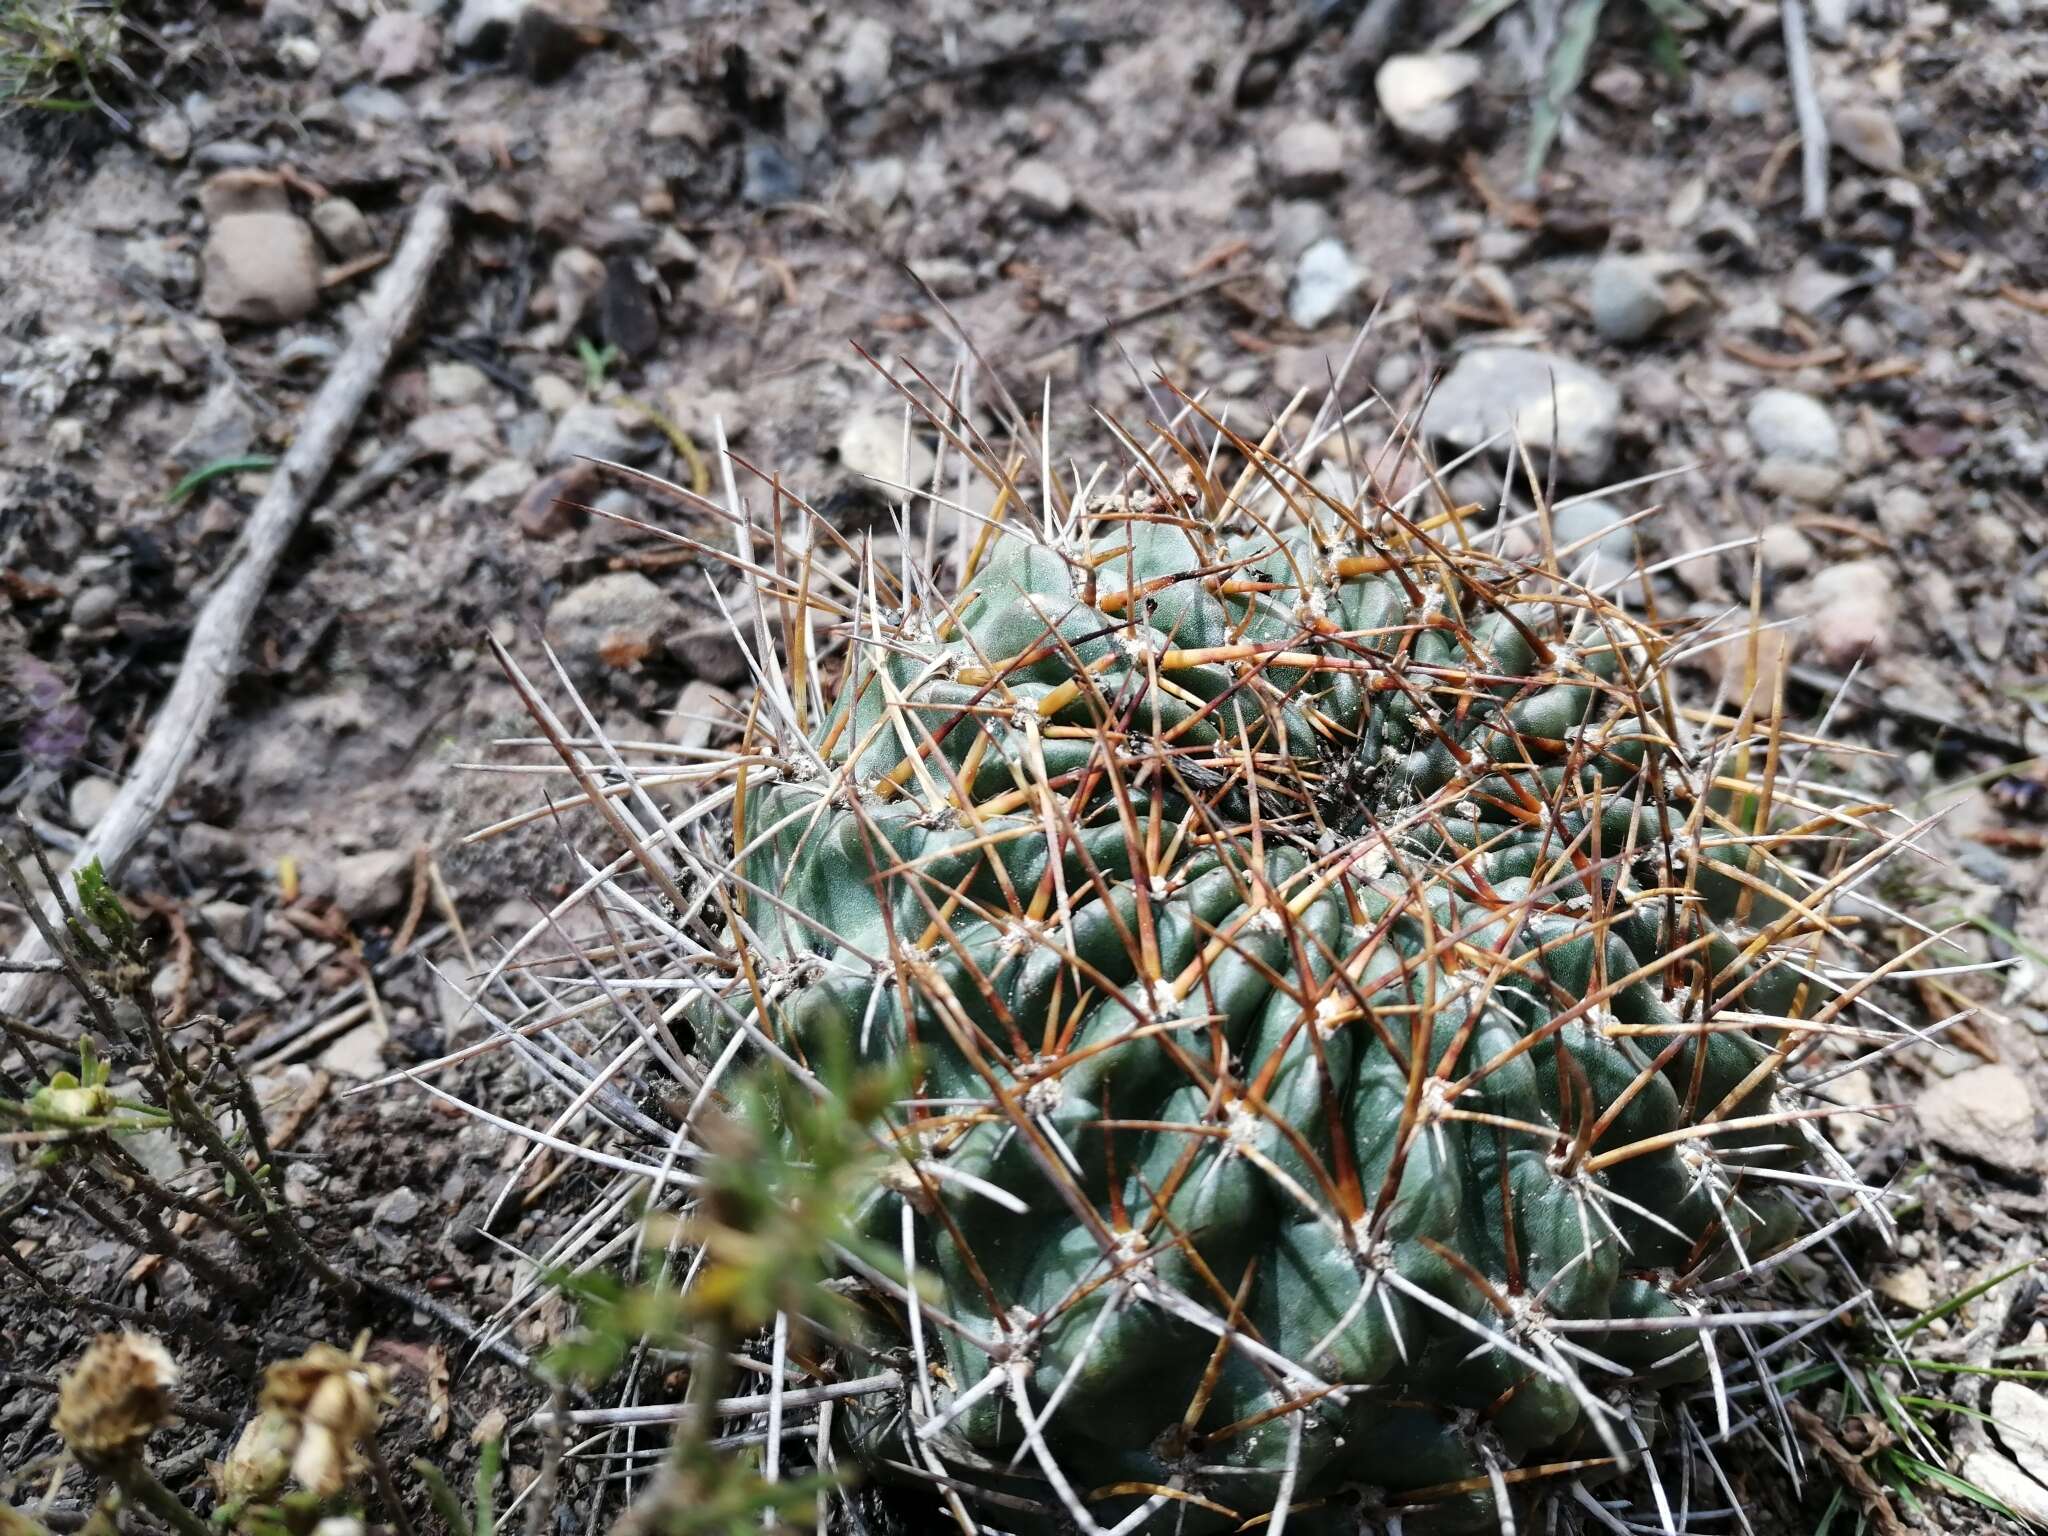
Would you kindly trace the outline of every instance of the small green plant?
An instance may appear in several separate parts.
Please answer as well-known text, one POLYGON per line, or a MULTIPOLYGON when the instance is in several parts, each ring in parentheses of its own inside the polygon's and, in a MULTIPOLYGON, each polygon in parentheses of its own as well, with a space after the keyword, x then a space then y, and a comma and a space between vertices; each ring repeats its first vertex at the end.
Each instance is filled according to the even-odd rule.
POLYGON ((600 348, 587 337, 579 335, 576 339, 576 347, 579 360, 584 368, 586 392, 595 398, 602 390, 611 370, 620 359, 621 353, 614 343, 606 343, 600 348))
POLYGON ((495 1488, 502 1460, 503 1442, 501 1436, 491 1435, 480 1446, 471 1507, 465 1510, 441 1470, 425 1459, 415 1459, 412 1466, 427 1490, 434 1508, 447 1527, 450 1536, 496 1536, 495 1488))
POLYGON ((1902 1508, 1921 1528, 1936 1528, 1937 1516, 1924 1503, 1930 1493, 1946 1494, 2015 1521, 2019 1518, 1993 1494, 1942 1463, 1951 1459, 1942 1420, 1955 1417, 1995 1423, 1988 1414, 1952 1399, 1933 1395, 1932 1383, 1957 1375, 1993 1380, 2034 1381, 2048 1378, 2048 1372, 1940 1359, 1915 1352, 1914 1341, 1927 1330, 2041 1262, 2031 1258, 1986 1277, 1955 1296, 1928 1308, 1881 1339, 1868 1329, 1850 1330, 1846 1348, 1829 1350, 1828 1357, 1783 1378, 1778 1385, 1792 1401, 1789 1412, 1834 1475, 1814 1536, 1900 1529, 1892 1506, 1902 1508), (1802 1404, 1830 1393, 1840 1408, 1827 1416, 1802 1404), (1902 1389, 1901 1381, 1931 1383, 1916 1390, 1902 1389))
POLYGON ((78 0, 0 0, 0 119, 19 109, 61 112, 98 110, 125 132, 132 125, 103 96, 98 79, 110 72, 133 80, 119 53, 125 31, 120 4, 78 0))
POLYGON ((702 1135, 710 1156, 695 1214, 667 1233, 695 1256, 695 1280, 685 1288, 669 1281, 659 1259, 637 1286, 603 1276, 555 1277, 582 1306, 581 1327, 547 1356, 546 1369, 561 1379, 593 1384, 608 1378, 636 1348, 681 1350, 690 1362, 690 1382, 673 1448, 656 1489, 634 1514, 637 1529, 669 1536, 726 1536, 812 1524, 819 1495, 839 1481, 825 1472, 783 1479, 762 1463, 759 1451, 722 1446, 716 1425, 734 1406, 725 1400, 733 1352, 743 1341, 775 1330, 782 1350, 800 1352, 814 1328, 831 1336, 855 1324, 848 1301, 829 1284, 847 1253, 884 1274, 896 1269, 895 1255, 861 1235, 856 1215, 891 1159, 882 1119, 909 1082, 908 1065, 851 1070, 842 1055, 821 1067, 815 1091, 780 1072, 754 1071, 737 1086, 730 1113, 715 1118, 702 1135))
MULTIPOLYGON (((1563 0, 1562 4, 1543 7, 1548 26, 1541 87, 1533 98, 1529 144, 1525 166, 1525 177, 1532 185, 1548 158, 1563 124, 1564 117, 1584 78, 1610 0, 1563 0)), ((1683 74, 1679 33, 1703 25, 1706 17, 1687 0, 1637 0, 1651 27, 1651 56, 1674 79, 1683 74)), ((1456 47, 1478 35, 1496 19, 1527 0, 1471 0, 1462 15, 1432 46, 1441 49, 1456 47)))

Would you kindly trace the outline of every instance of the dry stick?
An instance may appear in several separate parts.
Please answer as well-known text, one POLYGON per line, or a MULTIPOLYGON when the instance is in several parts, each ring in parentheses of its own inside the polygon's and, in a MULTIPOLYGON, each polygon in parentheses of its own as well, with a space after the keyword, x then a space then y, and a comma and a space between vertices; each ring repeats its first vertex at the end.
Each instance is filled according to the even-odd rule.
MULTIPOLYGON (((290 538, 301 521, 412 320, 451 233, 453 197, 448 188, 434 186, 421 197, 399 252, 379 281, 365 318, 304 414, 299 430, 247 524, 247 534, 236 561, 202 606, 176 679, 124 784, 92 832, 83 839, 70 867, 80 869, 96 859, 114 876, 168 802, 223 698, 247 629, 290 538)), ((28 1014, 47 993, 48 973, 31 971, 0 978, 0 1012, 28 1014)), ((13 953, 15 962, 39 962, 51 953, 39 932, 32 931, 13 953)))
POLYGON ((1803 216, 1810 222, 1820 222, 1825 216, 1828 196, 1827 177, 1829 138, 1824 118, 1814 87, 1811 57, 1807 37, 1804 0, 1781 0, 1781 17, 1787 68, 1794 94, 1802 152, 1803 216))

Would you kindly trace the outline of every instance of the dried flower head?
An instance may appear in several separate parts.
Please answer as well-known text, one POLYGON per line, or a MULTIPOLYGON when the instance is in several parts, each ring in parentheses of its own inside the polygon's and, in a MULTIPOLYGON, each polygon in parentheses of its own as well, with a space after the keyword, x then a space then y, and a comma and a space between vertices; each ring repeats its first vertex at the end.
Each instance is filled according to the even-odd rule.
POLYGON ((226 1462, 212 1465, 212 1478, 222 1500, 231 1504, 266 1498, 283 1484, 300 1438, 298 1420, 278 1407, 264 1406, 241 1433, 226 1462))
POLYGON ((174 1360, 162 1343, 141 1333, 125 1332, 99 1335, 60 1384, 55 1427, 71 1451, 88 1464, 118 1460, 137 1451, 149 1434, 171 1421, 174 1412, 171 1394, 180 1373, 174 1360))
POLYGON ((279 1411, 297 1427, 290 1463, 291 1477, 318 1497, 329 1497, 343 1490, 366 1463, 366 1449, 376 1432, 380 1406, 388 1390, 385 1370, 363 1359, 369 1338, 365 1332, 348 1353, 327 1345, 316 1345, 302 1357, 269 1366, 262 1395, 263 1409, 279 1411))

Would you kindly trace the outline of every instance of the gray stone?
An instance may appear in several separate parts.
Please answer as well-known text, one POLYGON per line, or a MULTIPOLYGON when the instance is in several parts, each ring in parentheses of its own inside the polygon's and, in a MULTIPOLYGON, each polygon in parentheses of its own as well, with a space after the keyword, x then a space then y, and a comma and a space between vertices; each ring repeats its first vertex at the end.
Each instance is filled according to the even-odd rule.
POLYGON ((1977 1448, 1965 1455, 1958 1474, 1970 1483, 1983 1490, 2036 1528, 2048 1528, 2048 1487, 2031 1477, 2012 1461, 1987 1448, 1977 1448))
POLYGON ((385 849, 343 856, 333 861, 333 896, 340 908, 352 918, 365 919, 379 917, 396 909, 410 895, 415 855, 408 849, 385 849))
POLYGON ((1470 119, 1473 89, 1484 71, 1478 56, 1460 52, 1396 54, 1380 65, 1375 77, 1375 92, 1385 118, 1399 135, 1422 148, 1441 149, 1451 144, 1462 134, 1470 119))
POLYGON ((1744 419, 1750 436, 1762 453, 1818 463, 1832 463, 1841 455, 1841 435, 1825 404, 1809 395, 1785 388, 1768 388, 1760 392, 1751 403, 1744 419))
POLYGON ((109 362, 109 377, 122 382, 149 382, 175 387, 187 382, 191 374, 204 360, 204 353, 178 325, 140 326, 123 334, 109 362))
POLYGON ((189 121, 182 112, 172 109, 153 116, 143 128, 140 136, 145 147, 160 160, 172 164, 182 162, 190 152, 192 141, 192 129, 189 121))
POLYGON ((408 11, 394 10, 375 17, 365 30, 359 43, 360 56, 376 81, 386 83, 414 79, 432 69, 439 59, 440 36, 438 27, 425 17, 408 11))
POLYGON ((566 664, 588 676, 612 669, 630 669, 661 650, 683 630, 683 616, 677 605, 642 573, 626 571, 603 574, 561 596, 549 610, 545 629, 566 664))
POLYGON ((887 88, 894 43, 894 31, 884 22, 870 16, 855 21, 849 29, 835 65, 842 100, 850 107, 863 108, 875 102, 887 88))
POLYGON ((178 469, 191 470, 216 461, 246 455, 255 440, 255 421, 252 411, 233 382, 223 380, 208 392, 186 433, 169 449, 169 458, 178 469))
POLYGON ((407 435, 429 453, 447 456, 451 472, 461 473, 480 467, 499 456, 500 442, 497 427, 489 412, 480 405, 473 404, 428 412, 413 419, 407 424, 407 435))
POLYGON ((965 297, 978 291, 981 283, 979 272, 973 263, 961 258, 942 255, 912 257, 908 264, 917 277, 941 298, 965 297))
POLYGON ((583 401, 584 396, 577 386, 555 374, 541 372, 532 379, 530 387, 540 407, 551 417, 558 417, 583 401))
POLYGON ((1588 303, 1596 331, 1607 340, 1624 343, 1641 340, 1655 330, 1667 316, 1667 303, 1661 278, 1653 264, 1637 256, 1605 255, 1592 269, 1588 290, 1588 303))
POLYGON ((684 749, 699 750, 707 747, 717 734, 731 729, 744 713, 735 695, 725 688, 700 678, 694 678, 683 687, 674 710, 663 721, 662 732, 664 739, 684 749))
POLYGON ((112 781, 97 774, 88 774, 75 782, 68 791, 67 808, 72 827, 81 832, 88 831, 98 823, 118 793, 118 786, 112 781))
POLYGON ((297 35, 281 39, 272 50, 273 56, 279 65, 291 73, 308 77, 317 70, 323 56, 323 50, 318 40, 311 35, 297 35))
POLYGON ((337 1077, 354 1077, 365 1080, 383 1076, 383 1051, 389 1030, 373 1018, 355 1026, 319 1055, 319 1069, 332 1072, 337 1077))
POLYGON ((1346 170, 1343 138, 1336 127, 1325 120, 1310 119, 1293 122, 1275 136, 1268 153, 1269 167, 1280 192, 1297 195, 1328 190, 1342 181, 1346 170))
POLYGON ((120 592, 113 586, 102 583, 95 583, 80 588, 73 598, 70 610, 70 622, 81 630, 94 630, 111 620, 120 600, 120 592))
POLYGON ((1571 359, 1535 350, 1504 347, 1480 347, 1463 354, 1432 395, 1421 421, 1424 434, 1461 451, 1495 438, 1493 453, 1504 458, 1513 453, 1516 434, 1539 459, 1550 452, 1554 435, 1560 471, 1572 483, 1587 484, 1602 478, 1611 460, 1622 400, 1620 390, 1601 374, 1571 359))
POLYGON ((503 503, 521 496, 538 481, 538 474, 530 462, 521 458, 506 458, 498 461, 484 470, 466 485, 460 493, 460 500, 466 504, 483 505, 503 503))
POLYGON ((774 142, 757 137, 749 141, 743 149, 741 197, 748 204, 758 207, 789 203, 800 197, 804 187, 803 171, 774 142))
POLYGON ((854 213, 871 227, 877 226, 901 198, 908 181, 907 165, 899 156, 883 156, 860 161, 853 166, 847 183, 847 197, 854 213))
POLYGON ((1407 351, 1389 353, 1374 370, 1373 381, 1375 389, 1390 402, 1397 402, 1414 379, 1417 371, 1416 359, 1407 351))
POLYGON ((2042 1167, 2042 1148, 2035 1131, 2035 1110, 2025 1079, 2010 1066, 1987 1063, 1937 1083, 1920 1093, 1915 1111, 1924 1135, 1947 1149, 2014 1173, 2032 1174, 2042 1167))
POLYGON ((935 455, 913 428, 909 435, 906 466, 904 423, 900 414, 881 412, 856 415, 848 420, 836 441, 840 464, 850 472, 865 479, 921 487, 929 484, 935 465, 935 455))
POLYGON ((1353 259, 1341 240, 1327 236, 1308 247, 1301 255, 1288 290, 1288 314, 1291 322, 1304 330, 1313 330, 1341 313, 1369 276, 1353 259))
POLYGON ((411 104, 403 97, 388 87, 362 81, 343 91, 338 99, 343 110, 352 122, 385 126, 409 123, 414 115, 411 104))
POLYGON ((1763 492, 1814 505, 1829 505, 1840 493, 1844 478, 1841 471, 1831 465, 1775 454, 1767 457, 1758 465, 1753 477, 1754 487, 1763 492))
POLYGON ((1921 491, 1909 486, 1894 486, 1886 490, 1878 500, 1876 514, 1880 525, 1887 537, 1895 542, 1926 536, 1934 531, 1937 519, 1933 504, 1921 491))
POLYGON ((1817 558, 1817 551, 1812 541, 1802 530, 1790 523, 1774 522, 1761 531, 1759 542, 1761 558, 1765 568, 1778 575, 1792 577, 1803 575, 1813 567, 1817 558))
POLYGON ((213 224, 202 254, 203 274, 202 309, 213 318, 271 325, 297 320, 311 313, 319 302, 320 265, 312 231, 305 222, 287 211, 233 212, 213 224))
POLYGON ((457 360, 433 362, 427 368, 428 395, 436 404, 452 406, 468 405, 484 399, 489 386, 488 377, 473 364, 457 360))
POLYGON ((555 425, 548 442, 544 462, 557 466, 585 458, 637 465, 652 456, 657 444, 651 436, 628 429, 613 407, 593 402, 579 402, 564 412, 555 425))
POLYGON ((1990 1409, 2000 1437, 2020 1467, 2036 1480, 2048 1485, 2048 1396, 2015 1382, 1999 1381, 1992 1386, 1990 1409))
POLYGON ((1293 264, 1309 248, 1332 233, 1332 220, 1328 209, 1320 202, 1304 199, 1278 201, 1272 205, 1266 224, 1273 243, 1273 253, 1282 263, 1293 264))
POLYGON ((269 150, 245 140, 228 138, 211 141, 197 148, 193 155, 194 164, 209 170, 247 169, 268 165, 274 157, 269 150))
POLYGON ((199 269, 197 260, 188 250, 168 239, 152 237, 138 237, 122 241, 122 266, 130 276, 156 285, 168 296, 175 297, 188 292, 197 282, 199 269))
POLYGON ((1602 498, 1573 500, 1557 507, 1552 514, 1552 539, 1559 552, 1560 567, 1568 574, 1578 575, 1590 559, 1593 567, 1582 578, 1589 587, 1601 588, 1632 570, 1636 564, 1636 526, 1623 526, 1629 514, 1622 508, 1602 498), (1567 553, 1567 547, 1589 541, 1567 553))
POLYGON ((1072 210, 1074 199, 1072 188, 1064 174, 1048 161, 1031 156, 1014 167, 1008 179, 1009 191, 1023 209, 1037 217, 1049 220, 1061 219, 1072 210))
POLYGON ((328 249, 339 259, 346 260, 364 256, 375 248, 375 237, 367 220, 355 203, 343 197, 329 197, 316 204, 311 211, 311 222, 328 249))
POLYGON ((384 1195, 373 1208, 371 1220, 376 1224, 399 1228, 407 1226, 416 1219, 423 1207, 423 1202, 420 1196, 408 1186, 402 1185, 384 1195))

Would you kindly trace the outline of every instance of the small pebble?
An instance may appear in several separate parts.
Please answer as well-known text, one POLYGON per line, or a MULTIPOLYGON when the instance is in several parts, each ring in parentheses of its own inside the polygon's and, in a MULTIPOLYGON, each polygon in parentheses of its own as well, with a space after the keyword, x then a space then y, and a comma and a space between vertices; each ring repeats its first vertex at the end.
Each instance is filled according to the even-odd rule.
POLYGON ((1879 523, 1887 537, 1896 544, 1932 533, 1936 525, 1936 514, 1932 503, 1921 491, 1909 486, 1894 486, 1886 490, 1878 500, 1876 512, 1879 523))
POLYGON ((1325 191, 1342 181, 1345 171, 1344 140, 1335 126, 1323 120, 1308 119, 1289 124, 1274 138, 1267 157, 1274 180, 1280 192, 1295 195, 1325 191))
POLYGON ((1784 388, 1768 388, 1760 392, 1750 404, 1745 420, 1751 438, 1764 454, 1824 463, 1833 462, 1841 453, 1841 435, 1826 405, 1808 394, 1784 388))
POLYGON ((905 462, 904 423, 901 413, 880 412, 854 415, 842 429, 836 443, 841 467, 862 478, 921 487, 929 482, 936 462, 933 450, 925 444, 914 427, 909 435, 908 466, 905 462))
POLYGON ((1314 330, 1341 313, 1366 280, 1368 274, 1354 260, 1342 241, 1332 237, 1321 239, 1302 252, 1289 288, 1288 313, 1290 321, 1302 330, 1314 330))
POLYGON ((886 23, 873 17, 857 19, 849 29, 835 66, 841 97, 848 106, 861 109, 874 103, 887 88, 894 45, 894 32, 886 23))
POLYGON ((1321 202, 1306 199, 1276 201, 1269 210, 1267 226, 1275 256, 1283 263, 1294 263, 1311 246, 1332 233, 1332 220, 1328 209, 1321 202))
POLYGON ((1760 551, 1764 566, 1775 574, 1791 577, 1802 575, 1813 567, 1817 557, 1817 551, 1811 539, 1799 528, 1789 523, 1777 522, 1765 527, 1760 538, 1760 551))
POLYGON ((1903 171, 1905 162, 1903 142, 1895 120, 1884 108, 1872 105, 1852 105, 1838 108, 1829 116, 1830 139, 1851 157, 1869 169, 1885 175, 1897 175, 1903 171))
POLYGON ((430 363, 427 370, 428 395, 439 405, 457 406, 472 404, 483 398, 489 386, 488 377, 473 364, 457 360, 430 363))
POLYGON ((1423 432, 1461 451, 1491 440, 1491 453, 1505 459, 1515 452, 1515 434, 1539 458, 1549 455, 1554 440, 1563 474, 1573 484, 1588 485, 1602 479, 1611 461, 1623 401, 1618 387, 1595 369, 1560 355, 1521 347, 1475 347, 1463 353, 1429 398, 1421 423, 1423 432))
POLYGON ((1638 341, 1649 335, 1666 318, 1667 304, 1661 278, 1651 263, 1639 257, 1609 254, 1596 263, 1592 271, 1587 296, 1595 329, 1607 340, 1624 343, 1638 341))
POLYGON ((468 483, 460 493, 460 500, 471 505, 494 505, 512 501, 521 496, 538 481, 537 470, 524 458, 507 458, 492 464, 468 483))
POLYGON ((1380 65, 1375 77, 1375 93, 1386 119, 1399 135, 1422 148, 1441 149, 1453 143, 1468 125, 1472 104, 1472 90, 1484 71, 1478 56, 1460 52, 1396 54, 1380 65))
POLYGON ((1842 472, 1830 465, 1782 455, 1770 455, 1758 465, 1752 482, 1759 491, 1812 505, 1824 505, 1833 501, 1840 492, 1843 482, 1842 472))
POLYGON ((112 781, 97 774, 87 774, 72 784, 67 797, 67 808, 71 825, 81 833, 89 831, 100 821, 118 793, 118 786, 112 781))
POLYGON ((373 1208, 372 1221, 376 1224, 393 1227, 406 1227, 418 1216, 423 1206, 422 1198, 408 1186, 402 1185, 383 1196, 373 1208))
POLYGON ((1055 166, 1037 156, 1020 161, 1008 177, 1008 189, 1024 210, 1039 218, 1050 221, 1065 217, 1073 209, 1074 195, 1066 176, 1055 166))
POLYGON ((145 147, 159 159, 171 164, 182 162, 190 152, 192 141, 191 125, 183 113, 174 109, 159 114, 149 120, 142 129, 141 139, 145 147))
POLYGON ((375 237, 367 220, 355 203, 343 197, 329 197, 314 205, 310 215, 313 226, 330 251, 339 259, 346 260, 366 255, 375 248, 375 237))

